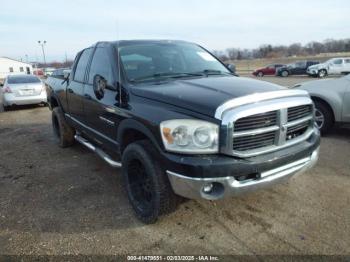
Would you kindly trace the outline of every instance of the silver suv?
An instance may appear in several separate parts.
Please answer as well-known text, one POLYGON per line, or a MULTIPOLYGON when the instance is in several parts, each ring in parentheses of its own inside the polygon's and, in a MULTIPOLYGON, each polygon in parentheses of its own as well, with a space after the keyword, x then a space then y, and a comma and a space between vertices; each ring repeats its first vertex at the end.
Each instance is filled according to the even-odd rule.
POLYGON ((323 63, 315 65, 310 66, 307 70, 307 74, 311 76, 317 76, 321 78, 322 78, 328 75, 332 75, 350 73, 350 57, 346 57, 348 58, 333 58, 323 63))

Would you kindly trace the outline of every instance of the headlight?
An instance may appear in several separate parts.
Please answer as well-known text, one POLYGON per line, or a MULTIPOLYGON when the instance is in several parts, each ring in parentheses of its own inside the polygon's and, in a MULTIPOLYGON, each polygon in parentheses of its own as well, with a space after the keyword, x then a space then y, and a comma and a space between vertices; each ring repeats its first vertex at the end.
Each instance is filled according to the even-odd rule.
POLYGON ((181 153, 194 154, 199 154, 218 153, 218 135, 219 129, 218 125, 209 122, 198 120, 180 119, 178 120, 173 120, 165 121, 160 124, 161 133, 163 142, 165 147, 168 151, 181 153))

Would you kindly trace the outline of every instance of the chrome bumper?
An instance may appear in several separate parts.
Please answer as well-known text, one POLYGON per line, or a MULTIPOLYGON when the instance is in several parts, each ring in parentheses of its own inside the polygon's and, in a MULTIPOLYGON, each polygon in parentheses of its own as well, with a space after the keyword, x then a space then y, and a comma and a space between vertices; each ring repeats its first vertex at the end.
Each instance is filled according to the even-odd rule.
POLYGON ((192 199, 200 199, 215 200, 227 197, 234 196, 268 187, 286 180, 293 176, 301 173, 313 167, 317 162, 319 154, 319 147, 310 156, 277 168, 260 173, 260 179, 253 179, 242 181, 237 181, 234 177, 202 178, 196 178, 184 176, 170 171, 167 171, 168 178, 175 193, 184 197, 192 199))

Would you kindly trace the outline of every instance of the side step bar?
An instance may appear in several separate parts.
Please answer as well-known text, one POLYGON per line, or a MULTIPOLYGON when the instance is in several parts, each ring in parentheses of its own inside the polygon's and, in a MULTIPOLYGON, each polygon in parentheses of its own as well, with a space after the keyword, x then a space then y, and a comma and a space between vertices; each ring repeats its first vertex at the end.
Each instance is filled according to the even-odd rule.
POLYGON ((96 153, 104 160, 110 165, 113 167, 118 168, 122 167, 122 164, 111 159, 111 157, 104 152, 104 151, 90 143, 90 142, 81 136, 79 135, 74 135, 76 141, 77 141, 88 148, 92 151, 96 153))

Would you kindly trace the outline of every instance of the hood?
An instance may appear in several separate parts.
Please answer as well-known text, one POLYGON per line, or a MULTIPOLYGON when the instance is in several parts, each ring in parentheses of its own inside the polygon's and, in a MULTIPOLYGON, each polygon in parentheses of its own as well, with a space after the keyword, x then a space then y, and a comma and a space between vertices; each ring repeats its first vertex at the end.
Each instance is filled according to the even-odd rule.
POLYGON ((137 85, 132 87, 133 94, 143 97, 183 108, 213 117, 218 106, 229 100, 239 97, 255 93, 259 93, 284 89, 283 87, 263 81, 246 78, 230 76, 219 76, 217 77, 211 76, 205 78, 186 80, 179 80, 163 83, 157 83, 137 85))
POLYGON ((328 63, 321 63, 313 65, 312 65, 307 68, 312 69, 326 68, 328 65, 328 63))

